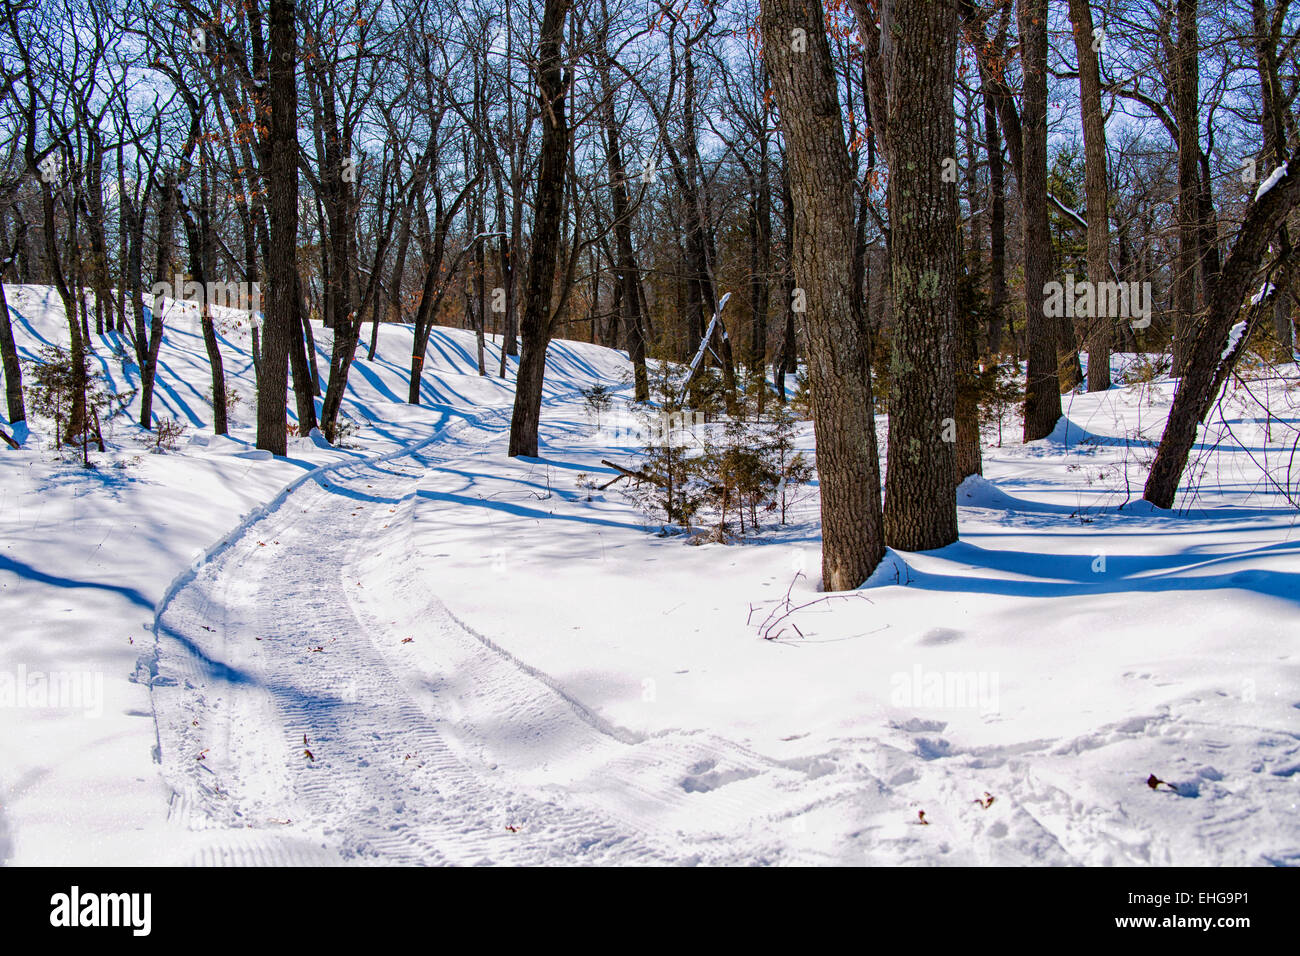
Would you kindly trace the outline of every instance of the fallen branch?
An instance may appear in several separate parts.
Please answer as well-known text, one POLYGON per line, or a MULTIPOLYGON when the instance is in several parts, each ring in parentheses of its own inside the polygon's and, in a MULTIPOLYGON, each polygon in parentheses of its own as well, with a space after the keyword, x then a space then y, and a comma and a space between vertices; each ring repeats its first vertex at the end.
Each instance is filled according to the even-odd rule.
POLYGON ((20 450, 21 446, 6 432, 2 429, 0 429, 0 439, 2 439, 11 447, 16 450, 20 450))
POLYGON ((747 625, 755 626, 761 638, 770 641, 779 638, 786 628, 786 622, 802 639, 806 636, 790 618, 797 612, 818 604, 829 603, 835 600, 847 600, 858 598, 872 603, 866 595, 860 592, 826 594, 802 604, 794 605, 792 598, 792 591, 799 578, 806 577, 802 572, 797 572, 792 580, 784 598, 776 602, 764 620, 756 626, 752 624, 753 614, 759 609, 751 604, 747 625))
POLYGON ((620 473, 619 477, 624 477, 650 483, 659 487, 667 487, 667 483, 665 479, 645 472, 628 469, 607 460, 602 459, 601 463, 616 470, 620 473))

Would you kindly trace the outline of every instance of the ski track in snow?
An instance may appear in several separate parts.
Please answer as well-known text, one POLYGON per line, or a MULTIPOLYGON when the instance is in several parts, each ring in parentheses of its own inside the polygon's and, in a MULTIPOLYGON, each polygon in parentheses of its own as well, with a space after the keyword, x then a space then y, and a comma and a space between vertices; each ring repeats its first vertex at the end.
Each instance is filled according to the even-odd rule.
MULTIPOLYGON (((181 578, 159 608, 151 683, 163 774, 174 791, 169 819, 195 839, 190 862, 198 864, 602 864, 925 863, 940 858, 963 864, 1168 864, 1174 842, 1188 835, 1132 819, 1098 782, 1079 780, 1077 757, 1102 747, 1136 746, 1147 736, 1166 735, 1210 758, 1225 729, 1197 724, 1192 714, 1155 713, 1095 729, 1080 737, 959 750, 943 737, 944 722, 910 719, 880 738, 854 739, 819 757, 778 761, 704 731, 681 730, 642 736, 611 726, 547 677, 459 621, 438 599, 437 561, 419 553, 413 534, 417 493, 454 479, 438 466, 500 437, 504 411, 495 410, 395 456, 323 469, 288 491, 215 549, 196 573, 181 578), (803 821, 847 813, 862 825, 843 846, 806 845, 803 821), (988 809, 975 800, 986 790, 996 798, 988 809)), ((1192 833, 1197 841, 1227 840, 1257 804, 1241 794, 1239 812, 1221 806, 1192 833)), ((1295 758, 1295 740, 1280 741, 1279 760, 1295 758)))

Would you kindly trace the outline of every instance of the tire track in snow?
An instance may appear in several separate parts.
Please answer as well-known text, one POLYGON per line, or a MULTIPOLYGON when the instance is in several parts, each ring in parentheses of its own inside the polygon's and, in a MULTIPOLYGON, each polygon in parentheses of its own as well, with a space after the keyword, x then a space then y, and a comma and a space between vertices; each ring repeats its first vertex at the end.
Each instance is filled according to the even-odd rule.
MULTIPOLYGON (((644 737, 609 724, 549 677, 462 622, 436 598, 436 567, 420 555, 414 530, 418 492, 451 477, 438 471, 458 449, 430 446, 435 439, 378 461, 340 463, 301 480, 220 544, 207 564, 180 580, 159 610, 153 693, 164 773, 174 789, 172 821, 194 834, 190 860, 199 864, 372 863, 735 863, 834 860, 837 850, 802 852, 779 832, 804 814, 850 806, 868 822, 855 836, 859 862, 933 862, 935 839, 955 840, 959 853, 980 862, 1076 861, 1085 841, 1098 837, 1113 848, 1128 836, 1107 834, 1115 819, 1075 820, 1069 793, 1028 773, 1023 759, 1049 746, 927 759, 915 752, 912 734, 851 742, 838 772, 826 772, 813 760, 776 761, 707 732, 668 731, 644 737), (988 780, 1001 803, 986 816, 971 804, 973 780, 988 780), (917 833, 903 825, 918 800, 938 825, 917 833)), ((1122 861, 1142 856, 1142 847, 1116 853, 1122 861)))
POLYGON ((375 553, 361 557, 348 579, 357 617, 370 623, 369 632, 385 639, 385 656, 396 671, 408 675, 408 691, 434 714, 440 705, 436 694, 423 693, 419 682, 442 689, 454 682, 460 704, 455 724, 483 764, 506 767, 517 782, 564 793, 565 802, 575 802, 618 820, 621 827, 710 862, 772 860, 783 852, 771 833, 773 823, 799 813, 813 798, 805 790, 810 774, 710 733, 672 731, 643 736, 612 725, 563 690, 557 682, 460 620, 429 592, 428 581, 436 581, 436 570, 423 561, 414 535, 416 503, 423 492, 456 478, 456 468, 445 476, 434 466, 377 520, 364 537, 375 553), (404 565, 390 561, 395 553, 407 556, 404 565), (412 639, 408 645, 397 640, 399 634, 412 639))
MULTIPOLYGON (((434 717, 417 705, 358 622, 346 597, 346 560, 358 544, 348 522, 362 511, 338 512, 341 494, 365 495, 360 485, 410 484, 410 477, 384 476, 378 463, 333 469, 328 483, 318 474, 225 543, 211 562, 179 586, 158 616, 158 650, 153 687, 164 772, 177 792, 172 819, 193 830, 243 828, 262 831, 254 842, 217 839, 198 852, 198 862, 285 862, 316 840, 348 860, 394 862, 675 862, 681 855, 633 838, 623 822, 536 791, 495 780, 446 743, 434 717)), ((577 718, 579 711, 547 685, 493 653, 492 658, 577 718)))

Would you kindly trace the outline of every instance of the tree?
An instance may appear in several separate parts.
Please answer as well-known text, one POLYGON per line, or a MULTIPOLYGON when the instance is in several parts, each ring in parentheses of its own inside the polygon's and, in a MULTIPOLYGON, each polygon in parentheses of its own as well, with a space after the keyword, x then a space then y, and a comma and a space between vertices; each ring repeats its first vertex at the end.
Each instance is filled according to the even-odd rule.
POLYGON ((1300 203, 1300 152, 1292 153, 1285 173, 1267 192, 1251 203, 1221 273, 1211 273, 1211 289, 1205 317, 1196 327, 1196 333, 1188 348, 1182 376, 1156 456, 1144 488, 1144 499, 1161 508, 1171 508, 1193 446, 1199 425, 1203 423, 1251 331, 1249 324, 1241 330, 1235 347, 1229 348, 1231 331, 1245 297, 1273 238, 1291 211, 1300 203))
POLYGON ((522 345, 509 443, 509 456, 537 457, 538 435, 546 356, 552 330, 552 290, 557 259, 570 134, 565 111, 565 90, 567 83, 562 57, 565 20, 572 0, 546 0, 538 53, 537 81, 543 126, 535 203, 531 253, 528 264, 523 315, 520 324, 522 345))
MULTIPOLYGON (((1093 284, 1109 281, 1109 224, 1105 118, 1102 108, 1099 57, 1103 34, 1095 30, 1089 0, 1068 0, 1079 66, 1080 106, 1082 114, 1084 138, 1088 276, 1093 284)), ((1093 315, 1087 318, 1086 346, 1088 353, 1088 391, 1107 390, 1111 385, 1110 371, 1111 317, 1093 315)))
POLYGON ((808 359, 821 496, 823 588, 830 591, 854 589, 866 581, 885 553, 870 363, 870 338, 862 312, 860 291, 852 286, 854 223, 853 182, 821 0, 763 0, 761 7, 764 48, 787 148, 789 182, 794 214, 793 255, 795 277, 805 297, 808 359))
POLYGON ((955 434, 957 245, 957 200, 954 113, 957 35, 956 0, 894 0, 891 28, 892 44, 885 143, 889 166, 890 249, 894 327, 892 337, 888 451, 884 513, 885 541, 903 550, 929 550, 957 541, 955 434))
POLYGON ((1028 357, 1023 436, 1026 442, 1045 438, 1055 427, 1061 415, 1061 407, 1056 348, 1056 326, 1045 310, 1046 285, 1050 278, 1051 244, 1048 211, 1047 96, 1048 0, 1016 0, 1024 77, 1023 107, 1019 125, 1022 141, 1019 183, 1024 225, 1025 332, 1028 357))
POLYGON ((1177 377, 1184 373, 1195 331, 1198 263, 1200 245, 1199 216, 1199 79, 1198 0, 1177 0, 1176 42, 1173 52, 1174 120, 1177 126, 1178 172, 1178 201, 1177 205, 1179 248, 1175 281, 1175 321, 1173 373, 1177 377))
POLYGON ((297 323, 297 272, 298 190, 297 89, 296 80, 297 48, 294 0, 269 0, 270 31, 269 58, 269 98, 270 104, 269 165, 266 177, 270 231, 267 274, 270 286, 261 343, 260 372, 258 382, 257 447, 284 456, 287 446, 286 420, 289 348, 297 323))

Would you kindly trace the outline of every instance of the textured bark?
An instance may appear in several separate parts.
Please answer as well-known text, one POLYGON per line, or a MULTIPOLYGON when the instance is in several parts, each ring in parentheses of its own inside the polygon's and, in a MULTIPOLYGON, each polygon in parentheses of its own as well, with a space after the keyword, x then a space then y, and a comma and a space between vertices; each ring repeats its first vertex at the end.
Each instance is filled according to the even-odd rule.
POLYGON ((1179 194, 1177 209, 1179 243, 1174 290, 1175 320, 1173 351, 1173 376, 1181 376, 1185 372, 1196 327, 1196 294, 1199 233, 1198 193, 1200 189, 1199 163, 1199 47, 1197 17, 1197 0, 1177 0, 1177 40, 1174 54, 1173 73, 1175 120, 1178 132, 1178 155, 1177 159, 1179 194))
POLYGON ((879 472, 870 377, 870 342, 857 289, 851 284, 854 231, 853 176, 845 143, 835 79, 820 0, 763 0, 761 5, 764 48, 786 141, 794 216, 793 253, 795 278, 807 296, 805 321, 821 503, 823 588, 834 591, 856 588, 871 574, 884 554, 879 472), (796 53, 791 44, 792 30, 805 30, 807 50, 796 53))
POLYGON ((784 307, 784 325, 781 350, 774 363, 774 379, 779 399, 783 404, 786 400, 786 376, 797 374, 797 337, 793 304, 793 297, 796 284, 793 268, 793 235, 794 231, 793 202, 790 192, 788 159, 783 152, 781 169, 782 193, 783 252, 784 262, 782 277, 782 288, 784 307))
MULTIPOLYGON (((421 238, 422 245, 426 245, 426 268, 420 301, 415 317, 413 335, 414 340, 409 379, 408 404, 419 405, 423 366, 431 333, 442 302, 452 285, 452 278, 470 247, 462 247, 444 271, 443 267, 449 230, 461 207, 466 204, 478 184, 476 177, 467 183, 449 206, 445 206, 441 190, 434 188, 436 225, 431 238, 421 238)), ((428 226, 427 220, 421 227, 427 234, 428 226)))
POLYGON ((1258 201, 1251 204, 1221 274, 1215 280, 1206 315, 1188 349, 1182 377, 1144 491, 1144 498, 1162 508, 1172 507, 1179 482, 1186 467, 1199 425, 1203 423, 1233 363, 1223 358, 1231 329, 1269 245, 1287 216, 1300 202, 1300 154, 1292 155, 1287 173, 1258 201))
POLYGON ((267 179, 270 244, 267 273, 269 286, 261 344, 261 370, 258 384, 257 447, 284 456, 287 442, 286 425, 289 350, 296 327, 296 259, 298 208, 298 167, 296 62, 297 58, 293 0, 270 0, 270 157, 267 179))
MULTIPOLYGON (((1069 0, 1069 14, 1073 26, 1079 66, 1079 82, 1084 139, 1088 277, 1093 284, 1109 281, 1109 238, 1108 193, 1105 117, 1102 107, 1099 59, 1094 40, 1093 20, 1089 0, 1069 0)), ((1101 391, 1110 388, 1110 354, 1114 316, 1092 316, 1087 319, 1085 341, 1088 356, 1087 391, 1101 391)))
MULTIPOLYGON (((1281 79, 1278 50, 1288 1, 1275 4, 1275 13, 1271 18, 1264 0, 1251 0, 1253 38, 1261 92, 1261 124, 1263 128, 1265 162, 1270 166, 1285 163, 1287 146, 1286 119, 1288 104, 1281 79)), ((1277 235, 1279 249, 1282 262, 1281 277, 1276 281, 1280 292, 1273 299, 1273 326, 1280 347, 1288 354, 1293 350, 1294 338, 1291 314, 1297 272, 1295 254, 1289 232, 1284 222, 1277 235)), ((1202 180, 1206 179, 1204 168, 1209 163, 1203 155, 1202 180)))
MULTIPOLYGON (((604 125, 606 157, 609 169, 613 227, 616 243, 618 290, 617 300, 630 358, 634 372, 634 397, 637 402, 649 400, 649 383, 646 365, 646 342, 641 310, 641 279, 631 235, 631 207, 620 133, 621 127, 617 119, 605 26, 599 39, 602 120, 604 125)), ((608 24, 608 15, 602 3, 603 23, 608 24)))
POLYGON ((24 421, 26 417, 22 389, 21 365, 18 356, 12 331, 2 278, 0 278, 0 358, 3 362, 3 369, 5 381, 8 419, 11 424, 24 421))
MULTIPOLYGON (((771 196, 770 167, 767 138, 764 134, 759 141, 760 159, 753 208, 751 279, 752 320, 749 366, 760 371, 765 368, 768 332, 767 319, 770 302, 771 236, 771 196)), ((765 383, 759 390, 759 407, 763 406, 766 390, 765 383)))
MULTIPOLYGON (((1045 316, 1045 285, 1050 279, 1051 248, 1047 193, 1047 0, 1016 0, 1025 78, 1020 131, 1022 140, 1019 184, 1021 193, 1024 230, 1025 335, 1028 357, 1023 438, 1027 443, 1050 435, 1061 415, 1061 408, 1056 347, 1058 337, 1056 320, 1045 316)), ((1010 136, 1010 127, 1003 122, 1010 136)))
POLYGON ((888 449, 884 511, 885 541, 892 547, 914 551, 942 547, 957 540, 955 436, 957 221, 957 185, 954 177, 944 177, 945 164, 955 164, 954 93, 957 20, 955 0, 895 0, 893 15, 893 70, 889 86, 887 155, 889 160, 890 248, 894 326, 892 338, 888 449))
MULTIPOLYGON (((300 435, 305 435, 318 426, 314 399, 317 392, 317 385, 308 354, 308 343, 310 334, 310 321, 300 294, 295 294, 296 319, 290 352, 290 362, 292 385, 295 399, 300 435)), ((311 349, 314 358, 314 342, 311 349)))
POLYGON ((1005 243, 1006 231, 1005 204, 1005 181, 1000 132, 995 106, 991 97, 986 94, 983 98, 985 130, 989 168, 989 205, 990 265, 989 282, 990 290, 988 338, 988 350, 993 356, 1001 351, 1005 319, 1006 285, 1005 243))
POLYGON ((524 307, 520 323, 522 342, 508 452, 510 456, 536 457, 546 353, 551 335, 551 297, 557 259, 570 133, 564 104, 565 82, 562 54, 565 20, 572 0, 546 0, 540 38, 537 77, 542 110, 542 132, 531 250, 526 279, 524 307))

